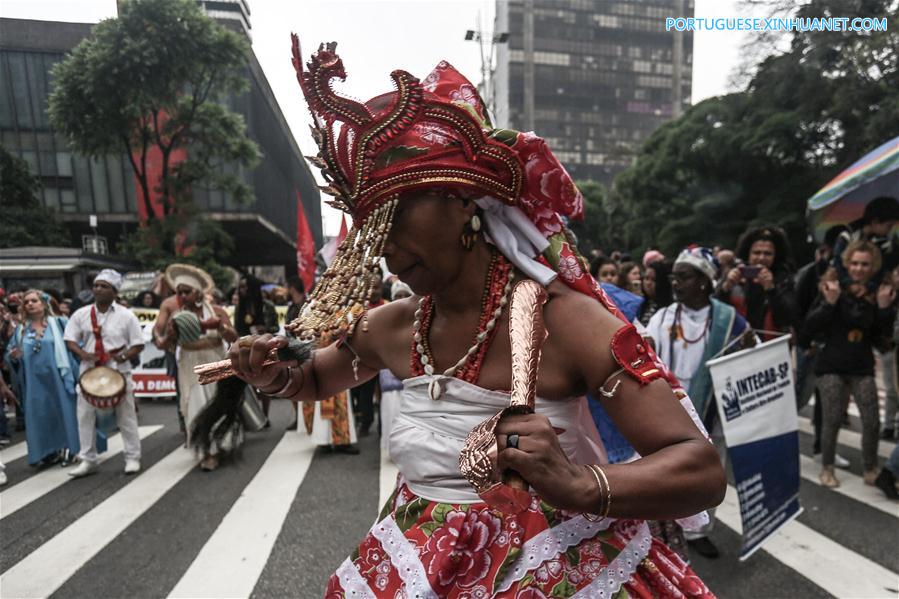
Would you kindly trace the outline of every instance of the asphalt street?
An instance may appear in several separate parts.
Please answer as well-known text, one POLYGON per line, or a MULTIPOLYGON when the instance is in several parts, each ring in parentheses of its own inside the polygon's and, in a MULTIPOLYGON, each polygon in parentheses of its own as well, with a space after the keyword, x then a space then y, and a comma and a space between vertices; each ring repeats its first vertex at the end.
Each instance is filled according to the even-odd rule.
MULTIPOLYGON (((322 597, 327 578, 349 554, 375 520, 395 469, 381 459, 377 434, 360 439, 358 456, 331 453, 312 446, 305 435, 284 431, 293 414, 289 404, 272 402, 272 429, 249 434, 240 454, 211 474, 196 469, 191 451, 183 448, 173 402, 142 402, 139 417, 143 439, 142 473, 126 477, 120 450, 102 463, 97 474, 73 481, 57 466, 37 471, 26 463, 22 432, 0 454, 10 481, 0 494, 0 597, 49 596, 71 598, 91 597, 244 596, 263 598, 322 597)), ((739 562, 740 538, 732 507, 722 506, 712 538, 723 554, 716 561, 693 555, 693 566, 719 597, 899 597, 899 504, 887 502, 877 490, 860 484, 861 470, 855 415, 851 427, 841 433, 840 453, 851 460, 851 470, 837 474, 845 483, 841 492, 819 487, 811 454, 811 436, 800 432, 804 462, 801 489, 802 514, 748 560, 739 562)), ((800 430, 809 426, 805 414, 800 420, 800 430)), ((881 456, 893 446, 881 443, 881 456)))

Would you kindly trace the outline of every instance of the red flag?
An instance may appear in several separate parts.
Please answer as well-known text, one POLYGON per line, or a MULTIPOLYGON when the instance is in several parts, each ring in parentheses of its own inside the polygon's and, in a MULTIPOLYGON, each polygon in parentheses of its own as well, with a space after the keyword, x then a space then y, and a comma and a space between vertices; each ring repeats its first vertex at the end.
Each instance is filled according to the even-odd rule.
POLYGON ((314 253, 315 255, 315 249, 313 236, 306 219, 299 191, 297 191, 297 234, 296 245, 297 267, 298 275, 303 282, 306 290, 311 290, 314 282, 315 266, 314 253))
POLYGON ((320 251, 325 263, 329 267, 336 254, 337 249, 340 244, 346 238, 348 230, 345 215, 343 213, 341 227, 338 236, 328 241, 320 251))

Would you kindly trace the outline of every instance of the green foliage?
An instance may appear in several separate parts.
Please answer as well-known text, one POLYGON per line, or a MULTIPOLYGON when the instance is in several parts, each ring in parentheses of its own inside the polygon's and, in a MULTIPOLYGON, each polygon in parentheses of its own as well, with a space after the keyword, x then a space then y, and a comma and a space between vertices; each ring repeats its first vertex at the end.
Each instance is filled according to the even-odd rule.
POLYGON ((124 236, 120 243, 120 253, 140 264, 143 269, 162 271, 175 260, 193 264, 207 271, 213 278, 220 289, 227 289, 231 282, 231 275, 227 269, 222 266, 232 256, 234 249, 234 241, 217 221, 198 218, 191 211, 189 206, 177 211, 165 219, 156 219, 148 222, 129 235, 124 236))
POLYGON ((38 178, 32 175, 26 162, 13 155, 4 147, 0 145, 0 198, 2 198, 2 210, 0 210, 0 247, 7 248, 30 246, 70 246, 70 240, 62 224, 57 220, 55 212, 43 206, 38 196, 41 186, 38 178))
MULTIPOLYGON (((247 137, 244 119, 226 106, 227 99, 245 90, 249 45, 245 38, 208 18, 193 0, 126 0, 120 4, 120 17, 103 21, 53 70, 54 88, 48 108, 53 126, 64 134, 75 150, 89 156, 125 153, 130 159, 151 223, 125 242, 144 267, 152 267, 160 252, 179 251, 174 236, 183 232, 220 238, 221 228, 200 220, 200 215, 191 209, 191 189, 202 185, 223 190, 241 203, 252 200, 251 190, 241 177, 243 169, 253 166, 258 159, 257 146, 247 137), (158 195, 166 219, 172 223, 157 224, 149 197, 158 195), (153 162, 158 162, 159 177, 154 176, 153 162)), ((195 244, 193 252, 206 251, 195 244)), ((180 255, 168 254, 168 262, 180 255)))
POLYGON ((578 182, 577 185, 584 197, 584 219, 580 221, 572 221, 568 225, 577 238, 578 249, 583 255, 589 256, 593 249, 601 249, 608 252, 614 249, 628 246, 628 239, 625 227, 627 215, 623 206, 599 183, 590 180, 578 182))
POLYGON ((763 59, 745 91, 708 99, 690 108, 683 116, 658 128, 645 142, 632 166, 615 178, 613 201, 624 211, 626 249, 635 251, 657 246, 670 256, 689 243, 733 246, 740 232, 752 225, 775 222, 786 228, 795 250, 807 251, 805 211, 807 199, 835 175, 865 153, 899 133, 899 5, 891 0, 814 0, 798 9, 797 17, 841 16, 888 17, 887 32, 795 32, 789 51, 763 59))

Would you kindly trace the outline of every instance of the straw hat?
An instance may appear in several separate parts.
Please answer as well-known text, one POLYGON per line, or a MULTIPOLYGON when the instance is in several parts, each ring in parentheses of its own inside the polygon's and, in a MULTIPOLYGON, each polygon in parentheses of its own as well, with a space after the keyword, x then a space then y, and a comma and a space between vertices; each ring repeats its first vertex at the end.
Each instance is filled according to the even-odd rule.
POLYGON ((168 266, 165 272, 165 281, 174 291, 179 284, 187 285, 204 293, 214 288, 214 283, 210 275, 203 270, 192 265, 179 263, 175 263, 168 266))

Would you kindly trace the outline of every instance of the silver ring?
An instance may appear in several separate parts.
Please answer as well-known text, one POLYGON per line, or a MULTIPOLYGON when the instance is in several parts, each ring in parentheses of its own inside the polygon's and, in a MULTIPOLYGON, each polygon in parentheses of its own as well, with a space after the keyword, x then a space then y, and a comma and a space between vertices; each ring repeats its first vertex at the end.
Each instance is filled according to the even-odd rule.
POLYGON ((519 434, 509 434, 507 437, 507 447, 509 448, 518 449, 519 441, 519 434))

